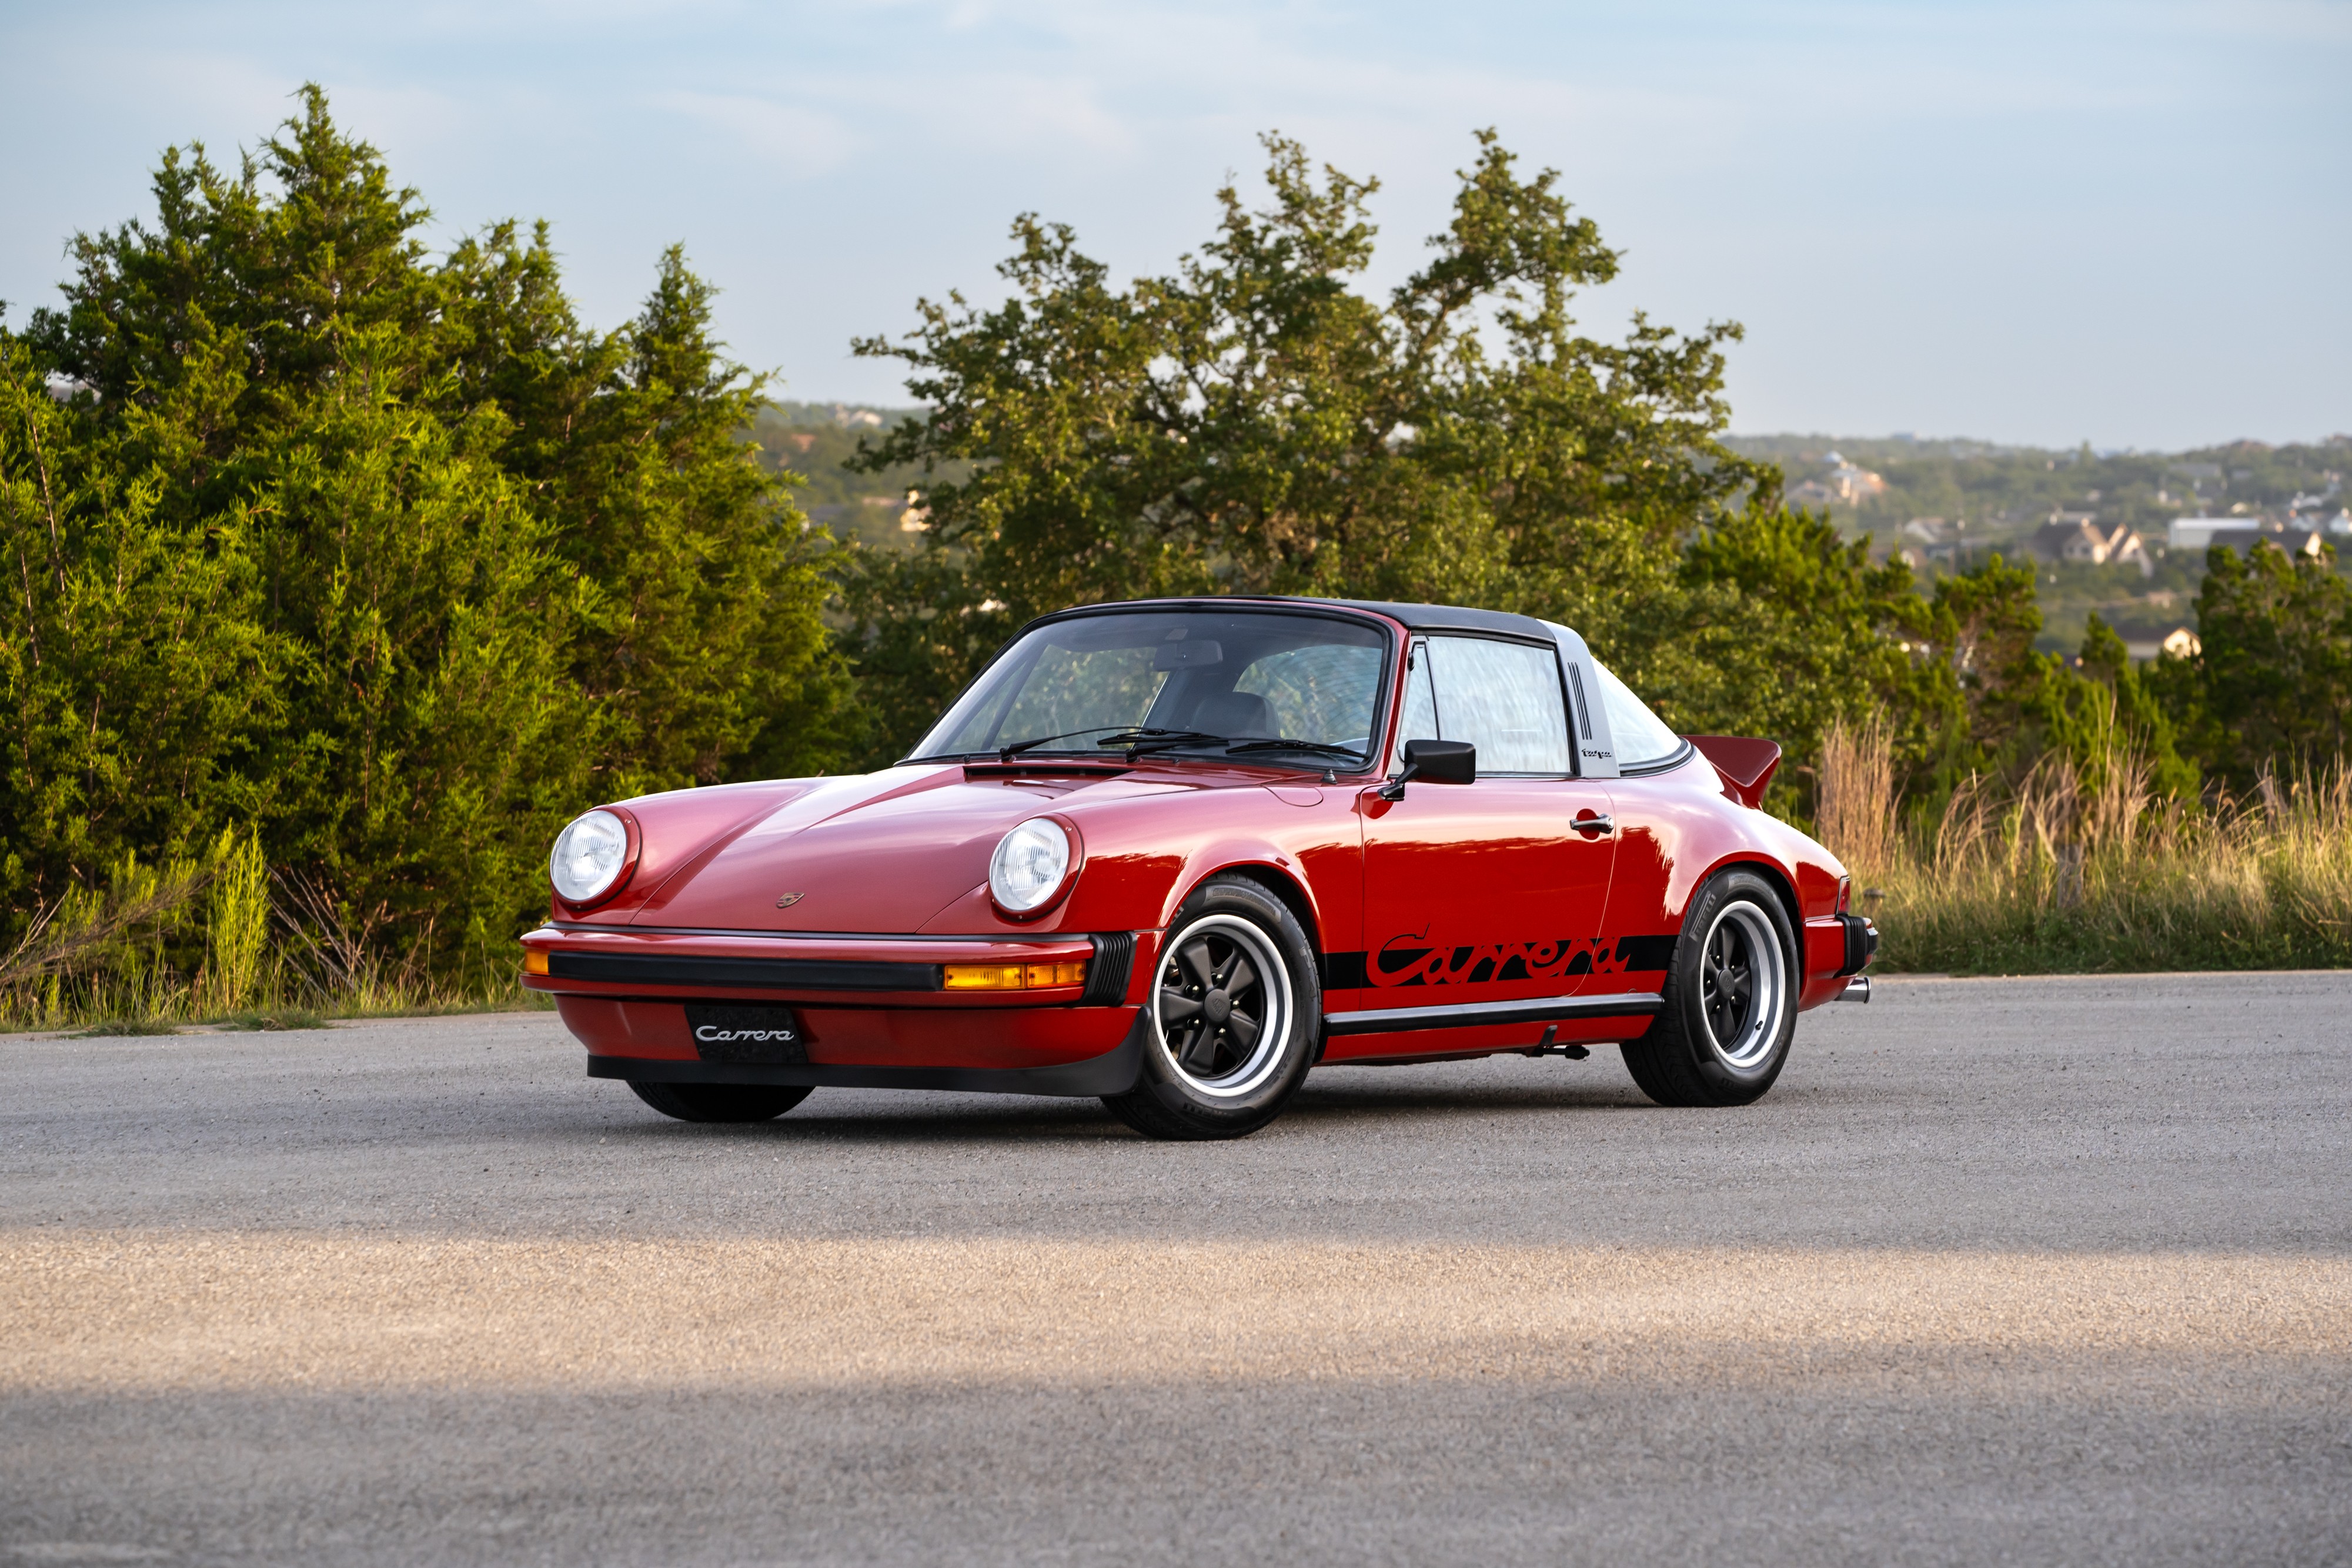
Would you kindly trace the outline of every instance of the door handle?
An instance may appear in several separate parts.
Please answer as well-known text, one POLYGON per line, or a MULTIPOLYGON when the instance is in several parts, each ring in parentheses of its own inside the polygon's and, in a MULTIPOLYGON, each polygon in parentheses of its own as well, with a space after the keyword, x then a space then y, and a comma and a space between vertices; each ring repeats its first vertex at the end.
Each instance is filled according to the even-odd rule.
POLYGON ((1578 818, 1570 825, 1580 833, 1593 833, 1609 834, 1614 831, 1613 815, 1608 813, 1595 813, 1578 818))

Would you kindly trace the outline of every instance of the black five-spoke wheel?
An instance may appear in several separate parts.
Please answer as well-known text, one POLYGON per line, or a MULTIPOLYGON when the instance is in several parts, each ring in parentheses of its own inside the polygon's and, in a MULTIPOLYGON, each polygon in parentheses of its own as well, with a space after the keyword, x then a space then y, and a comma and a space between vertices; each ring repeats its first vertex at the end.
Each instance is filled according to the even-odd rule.
POLYGON ((1213 1081, 1227 1075, 1252 1057, 1265 1031, 1265 981, 1243 941, 1228 931, 1196 928, 1171 956, 1161 973, 1158 1004, 1168 1047, 1177 1064, 1198 1080, 1213 1081))
POLYGON ((1663 1009, 1643 1036, 1622 1046, 1626 1064, 1639 1085, 1654 1101, 1671 1105, 1748 1104, 1769 1089, 1784 1063, 1794 1024, 1798 978, 1795 930, 1777 891, 1756 873, 1735 869, 1712 878, 1692 899, 1664 988, 1663 1009))
POLYGON ((1208 879, 1189 896, 1171 922, 1138 1028, 1143 1035, 1138 1082, 1131 1090, 1105 1097, 1108 1106, 1130 1126, 1154 1138, 1219 1138, 1243 1136, 1271 1121, 1303 1079, 1318 1041, 1322 1014, 1318 975, 1312 947, 1294 914, 1266 888, 1245 875, 1225 873, 1208 879))
POLYGON ((1710 1042, 1726 1065, 1737 1071, 1751 1068, 1773 1050, 1784 984, 1782 946, 1761 908, 1751 903, 1733 902, 1723 908, 1708 929, 1701 953, 1700 1003, 1710 1042))
POLYGON ((1241 1094, 1256 1086, 1272 1064, 1288 1021, 1288 988, 1279 956, 1258 924, 1237 915, 1210 914, 1187 926, 1170 948, 1160 968, 1153 1004, 1160 1037, 1170 1062, 1193 1090, 1217 1098, 1241 1094))

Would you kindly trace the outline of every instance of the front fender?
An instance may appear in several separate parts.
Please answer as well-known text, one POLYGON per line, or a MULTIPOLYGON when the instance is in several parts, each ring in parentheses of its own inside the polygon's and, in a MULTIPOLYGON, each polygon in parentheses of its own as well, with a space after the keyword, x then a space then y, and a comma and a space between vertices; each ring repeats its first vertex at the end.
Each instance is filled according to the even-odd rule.
POLYGON ((1135 876, 1119 913, 1164 930, 1202 882, 1223 872, 1246 869, 1290 892, 1286 898, 1318 951, 1355 948, 1361 936, 1363 836, 1357 785, 1286 781, 1207 790, 1184 801, 1164 801, 1157 811, 1146 801, 1106 802, 1099 813, 1102 830, 1113 847, 1152 857, 1148 875, 1135 876))
POLYGON ((1202 882, 1221 872, 1255 867, 1296 887, 1307 908, 1309 936, 1319 950, 1325 915, 1313 887, 1306 881, 1298 861, 1272 841, 1235 836, 1203 844, 1187 857, 1159 911, 1158 925, 1162 928, 1172 923, 1177 911, 1202 882))
MULTIPOLYGON (((1087 846, 1087 862, 1069 895, 1048 919, 1028 928, 1076 932, 1165 930, 1186 898, 1209 876, 1237 868, 1250 868, 1295 887, 1311 937, 1350 945, 1360 923, 1360 834, 1351 789, 1301 787, 1276 792, 1255 787, 1214 789, 1071 806, 1087 846)), ((958 899, 925 929, 942 932, 993 931, 1003 926, 982 886, 958 899)))

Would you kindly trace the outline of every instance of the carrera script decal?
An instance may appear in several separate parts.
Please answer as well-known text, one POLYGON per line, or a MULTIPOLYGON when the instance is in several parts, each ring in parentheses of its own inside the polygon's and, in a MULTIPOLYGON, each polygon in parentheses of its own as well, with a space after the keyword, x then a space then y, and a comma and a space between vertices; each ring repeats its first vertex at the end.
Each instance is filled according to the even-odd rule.
POLYGON ((801 1019, 785 1009, 746 1006, 716 1006, 690 1003, 686 1008, 688 1032, 698 1056, 705 1061, 758 1064, 804 1064, 806 1033, 801 1019))
POLYGON ((1367 977, 1375 988, 1465 984, 1580 976, 1594 972, 1595 942, 1573 939, 1440 946, 1429 945, 1425 927, 1423 932, 1392 936, 1372 956, 1367 977))
POLYGON ((791 1043, 798 1039, 797 1031, 789 1028, 756 1029, 750 1028, 731 1029, 705 1024, 693 1029, 693 1038, 699 1043, 767 1042, 791 1043))
POLYGON ((1601 938, 1566 938, 1448 946, 1433 943, 1424 930, 1391 936, 1374 953, 1336 953, 1324 959, 1324 984, 1328 989, 1392 988, 1570 978, 1586 976, 1664 971, 1678 938, 1673 934, 1619 937, 1613 944, 1601 938))

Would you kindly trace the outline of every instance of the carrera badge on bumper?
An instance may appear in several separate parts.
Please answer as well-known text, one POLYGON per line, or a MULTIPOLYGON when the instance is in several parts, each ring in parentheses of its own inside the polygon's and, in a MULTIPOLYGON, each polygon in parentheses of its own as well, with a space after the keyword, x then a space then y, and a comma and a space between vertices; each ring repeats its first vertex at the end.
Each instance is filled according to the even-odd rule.
POLYGON ((1139 1061, 1139 1008, 1127 1001, 1139 946, 1133 933, 1069 935, 1027 940, 762 936, 550 926, 526 936, 525 987, 552 995, 566 1027, 590 1049, 590 1075, 647 1082, 930 1088, 1079 1095, 1120 1092, 1132 1084, 1139 1061))

